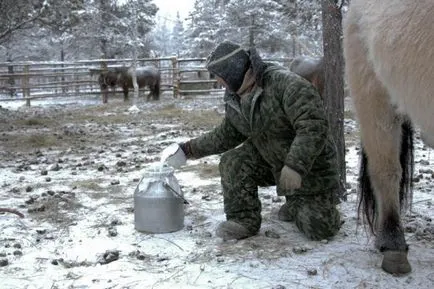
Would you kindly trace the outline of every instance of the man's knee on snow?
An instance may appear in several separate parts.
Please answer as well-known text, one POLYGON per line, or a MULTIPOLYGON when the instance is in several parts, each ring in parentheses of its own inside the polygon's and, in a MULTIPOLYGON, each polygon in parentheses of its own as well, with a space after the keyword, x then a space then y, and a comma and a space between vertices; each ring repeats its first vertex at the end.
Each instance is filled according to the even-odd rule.
POLYGON ((326 203, 327 202, 320 203, 310 202, 306 202, 306 203, 297 208, 297 210, 295 218, 295 222, 300 231, 304 233, 309 239, 314 240, 318 240, 327 239, 332 237, 337 234, 339 230, 341 225, 340 219, 340 215, 335 205, 326 203))

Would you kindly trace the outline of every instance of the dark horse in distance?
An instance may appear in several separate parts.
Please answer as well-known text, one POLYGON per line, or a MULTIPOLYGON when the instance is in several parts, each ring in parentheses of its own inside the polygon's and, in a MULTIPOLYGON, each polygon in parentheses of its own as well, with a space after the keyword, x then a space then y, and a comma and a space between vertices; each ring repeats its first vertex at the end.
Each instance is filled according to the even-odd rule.
MULTIPOLYGON (((129 89, 133 87, 132 68, 124 67, 115 67, 101 72, 98 80, 101 90, 103 94, 103 103, 107 103, 108 97, 108 88, 111 87, 113 92, 115 88, 117 86, 123 87, 122 88, 124 96, 124 101, 128 101, 128 95, 129 89)), ((137 83, 140 89, 141 88, 148 86, 150 91, 147 97, 147 100, 153 99, 154 100, 159 100, 160 92, 160 81, 161 79, 159 70, 155 67, 151 66, 146 66, 144 67, 138 67, 136 70, 137 83)))

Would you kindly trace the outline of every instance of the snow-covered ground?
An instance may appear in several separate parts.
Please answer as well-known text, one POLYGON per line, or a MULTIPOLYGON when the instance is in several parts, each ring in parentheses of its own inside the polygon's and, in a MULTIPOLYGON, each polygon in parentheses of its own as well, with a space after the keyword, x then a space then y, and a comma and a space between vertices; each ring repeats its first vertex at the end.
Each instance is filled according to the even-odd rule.
POLYGON ((146 103, 141 100, 137 105, 140 111, 128 111, 129 106, 117 99, 104 106, 98 103, 84 105, 80 102, 60 105, 51 103, 29 108, 0 104, 8 109, 0 109, 1 128, 0 145, 0 207, 16 208, 26 216, 22 219, 13 214, 0 214, 0 288, 251 288, 433 288, 434 280, 433 220, 434 154, 417 139, 415 192, 412 211, 405 216, 406 237, 410 246, 409 257, 414 272, 399 278, 381 271, 381 256, 374 248, 373 239, 356 220, 358 156, 357 125, 353 119, 346 119, 345 129, 350 140, 347 145, 347 166, 348 200, 338 205, 345 223, 337 236, 331 240, 318 242, 309 241, 298 231, 294 224, 277 221, 276 214, 284 199, 276 197, 274 187, 260 189, 259 193, 263 206, 263 224, 259 234, 246 240, 225 242, 215 236, 214 230, 219 222, 224 220, 222 196, 217 166, 220 157, 214 156, 188 162, 186 166, 174 172, 190 205, 185 205, 184 227, 180 231, 166 234, 146 234, 134 230, 133 195, 139 179, 150 164, 159 161, 161 150, 169 144, 196 136, 212 127, 221 117, 222 106, 221 98, 172 100, 167 95, 160 102, 146 103))

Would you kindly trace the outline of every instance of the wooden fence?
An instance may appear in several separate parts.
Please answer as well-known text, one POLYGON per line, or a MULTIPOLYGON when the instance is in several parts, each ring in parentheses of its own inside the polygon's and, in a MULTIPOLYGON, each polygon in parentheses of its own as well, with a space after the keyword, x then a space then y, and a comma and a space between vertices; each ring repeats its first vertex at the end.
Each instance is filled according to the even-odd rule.
MULTIPOLYGON (((0 63, 0 101, 24 100, 29 107, 31 99, 62 97, 100 95, 101 93, 98 81, 99 72, 103 67, 124 66, 131 66, 132 59, 98 59, 96 60, 86 60, 70 62, 8 62, 0 63)), ((161 72, 161 92, 171 92, 174 98, 184 95, 208 94, 212 92, 223 91, 215 86, 216 80, 211 77, 205 67, 206 58, 188 58, 167 57, 159 58, 138 59, 137 66, 155 65, 161 72)), ((278 58, 266 60, 288 67, 291 59, 287 58, 278 58)))

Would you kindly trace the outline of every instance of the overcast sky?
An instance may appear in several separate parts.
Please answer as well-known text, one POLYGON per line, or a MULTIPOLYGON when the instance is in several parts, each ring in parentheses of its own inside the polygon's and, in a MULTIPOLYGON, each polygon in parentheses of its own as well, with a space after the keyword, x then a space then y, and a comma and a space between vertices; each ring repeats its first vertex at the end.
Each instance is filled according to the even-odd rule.
POLYGON ((181 18, 182 19, 187 17, 189 12, 192 10, 194 4, 194 0, 153 0, 153 1, 159 8, 158 16, 166 17, 170 18, 175 19, 177 11, 179 11, 181 18))

